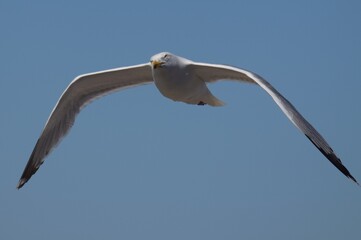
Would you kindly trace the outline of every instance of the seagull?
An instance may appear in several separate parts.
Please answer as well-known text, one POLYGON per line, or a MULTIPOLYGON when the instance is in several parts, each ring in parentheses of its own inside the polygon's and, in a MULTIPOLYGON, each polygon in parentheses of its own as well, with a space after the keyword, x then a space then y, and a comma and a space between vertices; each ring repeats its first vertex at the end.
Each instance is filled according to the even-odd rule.
POLYGON ((195 62, 168 52, 162 52, 151 57, 150 62, 132 66, 118 68, 81 75, 75 78, 68 86, 62 94, 52 111, 39 138, 36 143, 17 186, 19 190, 40 167, 44 160, 60 141, 69 131, 74 123, 77 114, 88 104, 93 100, 110 93, 130 87, 153 83, 162 95, 174 101, 197 105, 221 106, 225 104, 213 95, 208 88, 206 84, 222 80, 232 80, 254 84, 259 86, 268 93, 288 118, 314 145, 333 165, 347 177, 359 185, 357 181, 350 173, 326 141, 308 121, 297 111, 295 107, 268 82, 257 74, 243 69, 227 65, 195 62))

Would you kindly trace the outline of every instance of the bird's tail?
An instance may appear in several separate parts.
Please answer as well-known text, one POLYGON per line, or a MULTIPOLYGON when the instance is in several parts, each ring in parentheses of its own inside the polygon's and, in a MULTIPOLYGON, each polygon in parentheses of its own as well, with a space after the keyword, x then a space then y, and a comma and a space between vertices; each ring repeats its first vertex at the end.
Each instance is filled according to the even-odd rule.
POLYGON ((209 105, 212 106, 216 107, 220 106, 224 106, 225 104, 225 103, 217 98, 210 92, 208 92, 210 93, 206 95, 206 99, 204 99, 204 102, 209 105))

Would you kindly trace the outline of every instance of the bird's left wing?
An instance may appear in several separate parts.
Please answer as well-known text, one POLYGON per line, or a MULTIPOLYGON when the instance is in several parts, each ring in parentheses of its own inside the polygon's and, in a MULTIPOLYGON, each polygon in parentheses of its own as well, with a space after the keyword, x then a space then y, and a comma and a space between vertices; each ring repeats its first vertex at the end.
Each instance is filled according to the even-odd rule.
POLYGON ((262 88, 269 94, 294 125, 303 132, 306 136, 319 150, 328 160, 346 176, 357 183, 356 179, 353 177, 326 141, 317 131, 296 109, 288 100, 284 97, 268 82, 258 75, 249 71, 230 66, 217 64, 197 63, 192 63, 190 66, 191 70, 200 78, 207 82, 212 82, 223 79, 229 79, 258 84, 262 88))
POLYGON ((74 79, 69 85, 63 93, 52 111, 38 140, 35 146, 26 166, 17 186, 19 190, 31 177, 37 170, 43 162, 45 158, 66 134, 73 125, 76 116, 84 106, 91 101, 104 95, 125 88, 153 82, 150 63, 127 67, 119 68, 98 72, 82 75, 74 79))

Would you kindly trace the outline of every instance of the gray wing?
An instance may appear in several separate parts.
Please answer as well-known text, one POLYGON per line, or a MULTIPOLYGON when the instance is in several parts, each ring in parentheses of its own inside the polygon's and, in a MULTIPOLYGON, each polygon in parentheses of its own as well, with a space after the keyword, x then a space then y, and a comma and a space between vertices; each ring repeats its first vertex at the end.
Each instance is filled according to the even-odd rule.
POLYGON ((104 95, 125 88, 153 82, 150 64, 142 64, 129 67, 119 68, 98 72, 82 75, 74 79, 69 85, 63 93, 52 111, 38 140, 35 146, 26 166, 17 186, 19 190, 31 177, 37 170, 43 162, 45 158, 51 151, 55 147, 71 128, 77 115, 83 107, 91 101, 104 95))
POLYGON ((319 150, 328 160, 346 176, 358 184, 355 178, 350 173, 326 141, 317 131, 296 109, 288 100, 284 97, 269 83, 257 74, 241 69, 229 66, 223 65, 200 63, 193 63, 191 67, 195 74, 196 74, 206 82, 212 82, 223 79, 227 79, 243 81, 257 84, 269 94, 294 125, 303 132, 306 136, 319 150))

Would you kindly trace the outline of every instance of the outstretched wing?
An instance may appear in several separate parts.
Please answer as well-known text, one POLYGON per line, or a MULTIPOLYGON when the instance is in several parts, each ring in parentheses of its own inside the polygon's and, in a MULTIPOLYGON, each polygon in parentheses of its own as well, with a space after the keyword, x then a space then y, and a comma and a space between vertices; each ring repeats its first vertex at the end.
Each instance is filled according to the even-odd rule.
POLYGON ((43 162, 45 158, 51 151, 55 147, 71 128, 75 120, 76 116, 84 106, 85 106, 91 101, 102 96, 121 89, 125 88, 153 82, 150 64, 143 64, 133 66, 114 69, 98 72, 82 75, 74 79, 69 85, 63 93, 52 111, 38 140, 35 146, 26 166, 17 186, 19 190, 31 177, 37 170, 43 162))
POLYGON ((284 97, 269 83, 257 74, 241 69, 224 65, 200 63, 193 63, 191 67, 195 74, 196 74, 206 82, 212 82, 223 79, 227 79, 243 81, 257 84, 267 92, 296 127, 302 131, 306 136, 319 150, 328 160, 346 176, 358 184, 355 178, 350 173, 326 141, 317 131, 296 109, 288 100, 284 97))

